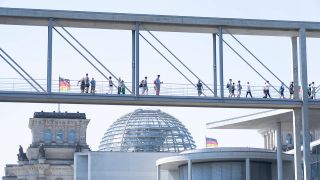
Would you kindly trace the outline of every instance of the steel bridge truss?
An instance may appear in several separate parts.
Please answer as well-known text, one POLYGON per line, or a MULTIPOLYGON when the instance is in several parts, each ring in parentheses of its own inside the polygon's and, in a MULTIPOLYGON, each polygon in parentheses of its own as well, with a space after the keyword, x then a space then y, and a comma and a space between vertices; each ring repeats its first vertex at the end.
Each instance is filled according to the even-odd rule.
MULTIPOLYGON (((310 160, 309 113, 310 108, 320 109, 320 101, 308 100, 307 54, 306 37, 320 37, 320 23, 312 22, 279 21, 261 20, 239 19, 193 17, 148 15, 106 13, 26 9, 0 8, 0 24, 42 26, 48 27, 47 80, 45 89, 14 61, 4 50, 0 48, 0 57, 4 60, 21 76, 30 84, 36 92, 26 92, 0 91, 0 102, 64 103, 75 104, 101 104, 124 105, 159 106, 204 107, 247 108, 293 109, 295 114, 294 125, 295 145, 301 144, 300 130, 303 134, 303 173, 301 166, 301 152, 299 146, 295 147, 295 179, 311 180, 310 160), (106 67, 81 43, 65 28, 68 27, 132 30, 132 89, 126 88, 132 94, 126 95, 92 95, 69 93, 57 93, 52 91, 52 41, 53 31, 55 31, 103 76, 108 79, 103 72, 106 71, 117 80, 117 76, 106 67), (205 82, 204 85, 214 96, 197 97, 175 96, 139 96, 139 45, 141 37, 179 72, 180 72, 162 53, 145 38, 141 31, 147 32, 196 78, 201 79, 189 68, 151 32, 156 31, 201 33, 212 34, 213 54, 213 86, 212 90, 205 82), (280 82, 283 82, 269 68, 242 43, 237 39, 235 35, 254 35, 283 36, 291 38, 292 46, 293 63, 294 99, 232 99, 224 97, 224 75, 223 71, 224 53, 223 44, 227 45, 233 52, 263 79, 267 79, 257 71, 227 42, 223 39, 223 35, 229 35, 237 42, 256 60, 280 82), (70 42, 67 37, 62 34, 61 29, 90 56, 85 55, 70 42), (88 57, 93 59, 98 63, 99 67, 92 64, 88 57), (303 89, 299 97, 299 85, 303 89), (218 92, 218 81, 220 85, 218 92)), ((281 153, 277 153, 278 179, 282 179, 282 158, 281 153)), ((192 81, 180 73, 185 78, 193 85, 192 81)), ((280 122, 276 127, 281 127, 280 122)))

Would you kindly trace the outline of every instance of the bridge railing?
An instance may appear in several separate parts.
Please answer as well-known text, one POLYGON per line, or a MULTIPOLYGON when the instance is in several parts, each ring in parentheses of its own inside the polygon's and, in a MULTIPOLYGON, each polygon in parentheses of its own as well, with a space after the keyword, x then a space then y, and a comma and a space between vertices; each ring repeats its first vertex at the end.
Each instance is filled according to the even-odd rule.
MULTIPOLYGON (((173 96, 198 96, 197 90, 194 86, 190 84, 176 83, 162 83, 161 86, 160 95, 173 96)), ((27 83, 24 79, 14 78, 0 78, 0 91, 33 92, 37 93, 35 89, 27 83)), ((59 90, 59 80, 52 80, 52 92, 57 93, 81 93, 80 87, 78 84, 78 80, 70 80, 70 89, 66 91, 59 90)), ((109 90, 109 86, 108 81, 96 81, 96 89, 95 94, 107 94, 109 90)), ((264 86, 251 86, 251 91, 253 98, 262 98, 264 95, 263 90, 264 86)), ((148 94, 145 93, 145 95, 154 95, 156 94, 153 83, 148 83, 148 94)), ((212 92, 204 86, 203 94, 201 96, 213 97, 214 96, 212 92)), ((269 89, 272 98, 279 98, 280 96, 278 92, 272 88, 269 89)), ((42 87, 46 88, 46 79, 35 79, 42 87)), ((242 85, 241 98, 246 98, 246 85, 242 85)), ((229 90, 224 86, 224 95, 227 99, 229 96, 229 90)), ((117 94, 117 82, 114 82, 115 86, 114 85, 112 94, 117 94)), ((125 82, 126 88, 132 89, 131 82, 125 82)), ((286 89, 284 93, 286 99, 290 97, 289 91, 286 89)), ((316 97, 320 97, 320 91, 317 90, 316 97)), ((236 99, 239 91, 235 90, 235 97, 236 99)), ((213 89, 212 83, 207 85, 212 89, 213 89)), ((220 86, 218 86, 218 94, 220 94, 220 86)), ((142 88, 139 88, 140 92, 139 92, 142 96, 142 88)), ((125 94, 130 94, 127 90, 125 94)), ((279 89, 279 86, 274 88, 279 89)), ((247 98, 250 98, 249 94, 247 98)))

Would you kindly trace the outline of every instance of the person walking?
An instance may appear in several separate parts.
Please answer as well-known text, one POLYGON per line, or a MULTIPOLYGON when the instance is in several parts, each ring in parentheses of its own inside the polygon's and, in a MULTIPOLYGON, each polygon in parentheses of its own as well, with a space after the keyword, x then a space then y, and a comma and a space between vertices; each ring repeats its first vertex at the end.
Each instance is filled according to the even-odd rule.
POLYGON ((200 80, 198 80, 198 82, 196 86, 197 86, 198 96, 202 96, 200 95, 203 94, 203 86, 200 80))
POLYGON ((311 93, 312 99, 316 99, 316 89, 315 84, 313 81, 311 84, 311 93))
POLYGON ((284 98, 284 92, 285 88, 284 87, 284 83, 282 82, 280 87, 279 90, 280 95, 280 99, 283 98, 284 98))
POLYGON ((109 76, 109 81, 108 79, 109 87, 108 94, 112 94, 113 92, 113 88, 114 84, 113 83, 112 78, 113 77, 109 76))
POLYGON ((144 95, 145 93, 145 87, 144 89, 145 84, 144 80, 140 80, 142 81, 140 82, 139 86, 141 90, 141 94, 144 95))
POLYGON ((88 73, 86 73, 85 82, 85 93, 88 93, 89 91, 90 84, 90 80, 88 76, 88 73))
POLYGON ((160 81, 160 75, 157 75, 157 77, 154 82, 155 86, 156 94, 158 97, 160 94, 160 84, 164 83, 160 81))
POLYGON ((240 98, 241 96, 242 86, 240 82, 240 80, 238 80, 237 89, 238 93, 237 91, 237 98, 240 98))
POLYGON ((251 87, 249 82, 247 82, 247 86, 246 99, 248 95, 249 94, 252 99, 251 87))
POLYGON ((229 79, 229 82, 227 84, 227 88, 229 92, 229 96, 227 97, 231 97, 232 95, 232 79, 229 79))
POLYGON ((125 84, 123 80, 121 80, 120 89, 121 87, 121 93, 124 94, 125 94, 125 88, 126 90, 125 85, 125 84))
POLYGON ((81 93, 84 93, 85 89, 85 77, 84 77, 78 81, 77 85, 78 87, 80 82, 80 87, 81 93))
POLYGON ((266 95, 262 98, 267 98, 269 95, 269 98, 271 98, 269 90, 270 86, 270 85, 269 81, 266 81, 264 89, 264 94, 266 95))
POLYGON ((94 78, 92 78, 90 82, 91 86, 90 93, 95 94, 96 82, 94 78))
POLYGON ((144 87, 146 95, 148 95, 148 89, 147 76, 146 76, 144 80, 144 87))
POLYGON ((121 92, 121 81, 122 81, 120 77, 119 77, 118 81, 117 94, 120 94, 121 92))
POLYGON ((229 97, 235 97, 235 83, 232 83, 231 88, 231 96, 229 97))
POLYGON ((293 97, 294 91, 294 82, 291 82, 289 88, 290 95, 290 99, 294 98, 293 97))

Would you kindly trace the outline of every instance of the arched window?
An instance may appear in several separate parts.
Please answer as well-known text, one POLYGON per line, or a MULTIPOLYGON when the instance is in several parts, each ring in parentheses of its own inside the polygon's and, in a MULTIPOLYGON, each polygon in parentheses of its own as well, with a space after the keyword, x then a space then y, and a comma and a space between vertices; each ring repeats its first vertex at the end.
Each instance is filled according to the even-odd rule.
POLYGON ((51 143, 52 139, 52 134, 50 129, 46 129, 44 135, 44 139, 45 143, 51 143))
POLYGON ((75 142, 76 136, 76 134, 74 130, 70 130, 72 131, 69 131, 68 136, 68 141, 71 142, 75 142))
POLYGON ((58 130, 56 134, 56 142, 58 143, 62 143, 64 139, 64 135, 62 130, 58 130))

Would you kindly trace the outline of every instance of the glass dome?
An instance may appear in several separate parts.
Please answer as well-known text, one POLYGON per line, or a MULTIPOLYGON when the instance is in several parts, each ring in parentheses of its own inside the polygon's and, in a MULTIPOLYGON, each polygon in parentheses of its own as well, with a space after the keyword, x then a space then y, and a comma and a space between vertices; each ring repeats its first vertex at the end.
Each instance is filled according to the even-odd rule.
POLYGON ((193 139, 190 133, 180 121, 174 117, 166 113, 159 110, 149 110, 138 109, 121 117, 111 125, 104 135, 101 142, 100 141, 99 151, 111 151, 134 152, 180 152, 186 150, 194 149, 196 147, 193 139))

